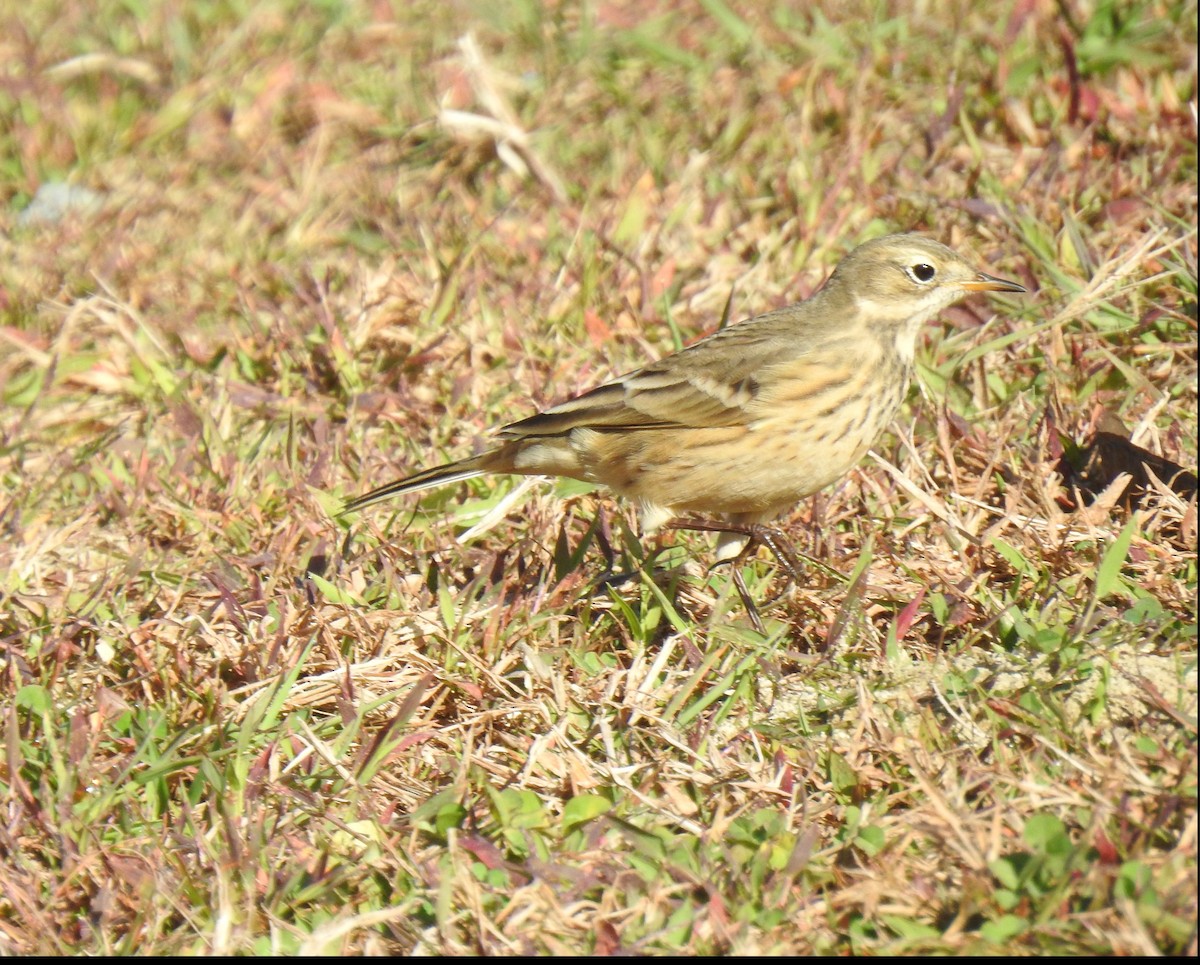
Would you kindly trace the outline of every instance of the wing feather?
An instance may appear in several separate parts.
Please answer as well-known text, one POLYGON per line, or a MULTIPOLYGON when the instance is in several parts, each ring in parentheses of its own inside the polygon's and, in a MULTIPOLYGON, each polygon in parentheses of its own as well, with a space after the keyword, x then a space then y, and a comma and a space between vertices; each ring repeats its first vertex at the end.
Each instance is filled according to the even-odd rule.
POLYGON ((748 410, 761 390, 756 374, 779 354, 780 344, 755 323, 771 317, 764 316, 716 333, 676 354, 554 406, 538 414, 501 428, 501 438, 559 435, 577 428, 659 429, 677 427, 713 427, 737 425, 748 420, 748 410))
POLYGON ((826 288, 805 302, 761 315, 719 331, 673 355, 501 429, 500 436, 507 439, 565 434, 575 428, 654 429, 689 427, 722 427, 743 424, 755 417, 755 403, 773 377, 770 370, 805 359, 817 345, 829 346, 829 327, 846 314, 838 291, 826 288))

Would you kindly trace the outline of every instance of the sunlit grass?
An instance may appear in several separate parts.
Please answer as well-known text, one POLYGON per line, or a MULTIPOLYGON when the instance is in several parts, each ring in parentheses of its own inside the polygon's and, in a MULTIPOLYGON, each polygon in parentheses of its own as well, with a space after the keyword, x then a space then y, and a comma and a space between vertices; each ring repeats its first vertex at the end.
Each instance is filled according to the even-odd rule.
MULTIPOLYGON (((13 954, 521 953, 1142 954, 1195 950, 1196 499, 1156 490, 1131 512, 1114 489, 1083 507, 1057 476, 1064 449, 1085 450, 1102 412, 1122 419, 1138 445, 1191 470, 1196 464, 1195 4, 1016 5, 774 4, 545 5, 500 4, 31 4, 0 16, 0 630, 6 649, 0 939, 13 954), (341 518, 342 501, 377 482, 487 445, 489 430, 714 331, 728 302, 732 321, 809 295, 856 242, 892 229, 928 232, 1032 291, 948 310, 919 349, 920 383, 877 455, 787 519, 807 580, 763 611, 759 635, 702 533, 639 538, 632 509, 581 483, 482 478, 341 518), (87 187, 101 200, 60 216, 21 218, 41 188, 58 182, 87 187)), ((767 555, 742 571, 754 598, 767 601, 781 583, 767 555)))

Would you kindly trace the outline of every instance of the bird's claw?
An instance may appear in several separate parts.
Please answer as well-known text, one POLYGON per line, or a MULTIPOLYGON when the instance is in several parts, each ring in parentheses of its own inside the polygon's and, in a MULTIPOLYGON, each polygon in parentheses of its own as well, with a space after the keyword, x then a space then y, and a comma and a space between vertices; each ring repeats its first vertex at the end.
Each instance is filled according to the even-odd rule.
POLYGON ((787 536, 780 529, 757 523, 739 523, 690 518, 667 522, 666 529, 724 533, 747 536, 747 542, 735 556, 715 562, 708 569, 709 574, 718 566, 727 564, 732 566, 732 579, 749 617, 756 630, 761 633, 766 633, 758 609, 745 584, 740 567, 762 545, 767 547, 775 557, 785 575, 785 584, 762 605, 770 607, 779 601, 792 587, 800 582, 800 567, 787 536))

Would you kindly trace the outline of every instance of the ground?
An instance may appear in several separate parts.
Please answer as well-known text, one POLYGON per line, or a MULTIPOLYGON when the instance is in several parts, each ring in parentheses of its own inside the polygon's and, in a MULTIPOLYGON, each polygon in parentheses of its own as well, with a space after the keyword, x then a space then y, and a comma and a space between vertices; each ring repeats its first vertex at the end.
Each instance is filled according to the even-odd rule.
POLYGON ((1196 58, 1194 2, 647 2, 30 2, 0 14, 0 630, 4 648, 0 949, 23 953, 1196 953, 1196 58), (339 518, 342 501, 386 480, 486 446, 488 431, 744 317, 807 297, 854 244, 896 229, 925 232, 1031 292, 963 302, 929 327, 904 413, 860 467, 782 522, 804 559, 805 581, 780 598, 769 554, 743 569, 766 625, 758 634, 703 534, 639 539, 632 508, 580 483, 483 477, 339 518))

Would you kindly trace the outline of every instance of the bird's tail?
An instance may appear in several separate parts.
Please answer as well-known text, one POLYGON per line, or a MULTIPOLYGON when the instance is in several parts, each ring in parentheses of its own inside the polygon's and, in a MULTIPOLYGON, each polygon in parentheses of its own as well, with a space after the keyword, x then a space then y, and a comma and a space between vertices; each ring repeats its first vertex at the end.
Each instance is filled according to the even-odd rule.
POLYGON ((483 454, 429 469, 408 477, 381 486, 347 502, 339 512, 338 516, 356 511, 396 495, 414 492, 478 476, 490 470, 482 465, 487 454, 483 454))

